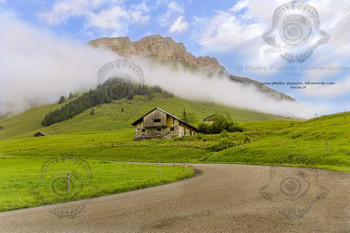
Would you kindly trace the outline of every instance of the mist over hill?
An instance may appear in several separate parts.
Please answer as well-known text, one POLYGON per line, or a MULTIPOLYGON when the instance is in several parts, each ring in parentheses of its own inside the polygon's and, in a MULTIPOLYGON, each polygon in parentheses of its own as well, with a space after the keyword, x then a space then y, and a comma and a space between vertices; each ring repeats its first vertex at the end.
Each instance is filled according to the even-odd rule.
MULTIPOLYGON (((157 85, 173 94, 177 97, 193 101, 212 103, 289 117, 309 118, 323 111, 322 106, 313 103, 294 101, 289 97, 253 80, 228 74, 215 58, 206 57, 202 58, 197 58, 187 51, 183 44, 177 43, 170 38, 165 38, 161 36, 152 36, 144 38, 138 43, 129 41, 124 38, 124 55, 119 54, 105 46, 98 46, 100 39, 94 40, 95 46, 90 46, 74 39, 61 36, 29 24, 19 19, 14 15, 9 14, 0 16, 2 26, 0 30, 4 36, 0 38, 0 49, 3 55, 0 61, 0 75, 1 79, 0 92, 0 115, 14 115, 39 105, 55 103, 63 95, 76 92, 81 93, 97 87, 99 70, 107 64, 124 58, 142 68, 145 84, 151 86, 157 85)), ((102 41, 114 41, 116 39, 103 39, 102 41)), ((118 49, 123 46, 117 45, 113 48, 118 49)))
POLYGON ((294 101, 293 98, 285 94, 274 90, 259 82, 249 78, 236 76, 228 73, 225 68, 218 61, 215 57, 206 56, 204 57, 195 57, 192 53, 188 52, 183 43, 179 43, 175 41, 170 37, 164 37, 160 35, 149 35, 137 41, 131 41, 128 37, 100 38, 90 41, 88 45, 99 48, 106 48, 111 50, 124 57, 130 57, 135 56, 154 59, 164 64, 173 65, 179 65, 188 70, 204 71, 209 75, 214 75, 220 77, 227 77, 234 82, 248 86, 252 86, 261 92, 275 99, 280 100, 294 101))

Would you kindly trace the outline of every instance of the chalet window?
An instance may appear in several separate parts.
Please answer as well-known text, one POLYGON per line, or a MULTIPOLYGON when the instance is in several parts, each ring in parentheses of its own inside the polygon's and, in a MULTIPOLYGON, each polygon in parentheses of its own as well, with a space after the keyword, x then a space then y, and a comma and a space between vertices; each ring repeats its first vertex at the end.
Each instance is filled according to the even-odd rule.
POLYGON ((190 134, 192 137, 192 131, 190 129, 190 134))
POLYGON ((161 128, 157 128, 158 133, 160 130, 161 132, 161 128))
POLYGON ((143 127, 142 132, 146 132, 146 128, 145 130, 143 127))
POLYGON ((160 118, 156 118, 155 120, 154 118, 154 123, 158 123, 162 121, 161 120, 160 118))
POLYGON ((175 123, 175 119, 173 117, 173 126, 175 123))
POLYGON ((175 127, 170 127, 170 131, 174 131, 175 129, 175 127))

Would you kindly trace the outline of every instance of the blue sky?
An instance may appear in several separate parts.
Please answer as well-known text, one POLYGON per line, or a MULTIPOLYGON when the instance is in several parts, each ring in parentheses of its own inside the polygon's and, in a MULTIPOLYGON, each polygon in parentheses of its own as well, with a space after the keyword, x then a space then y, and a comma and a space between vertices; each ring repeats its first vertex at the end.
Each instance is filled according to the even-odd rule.
POLYGON ((285 92, 301 101, 311 103, 320 108, 320 114, 338 112, 350 108, 349 95, 350 85, 350 48, 349 44, 350 34, 347 27, 350 23, 350 3, 345 0, 340 0, 336 2, 329 0, 310 0, 304 2, 312 6, 318 11, 320 19, 320 29, 330 35, 329 41, 325 44, 318 46, 310 57, 303 63, 290 63, 276 54, 265 53, 266 47, 261 35, 271 27, 274 9, 290 1, 280 0, 265 2, 257 0, 147 0, 142 1, 120 0, 56 0, 52 1, 36 0, 0 0, 0 12, 12 12, 20 20, 62 36, 68 37, 83 43, 99 37, 106 37, 128 36, 132 40, 137 40, 147 35, 154 34, 160 34, 164 36, 170 36, 177 41, 184 43, 188 50, 197 56, 209 55, 214 56, 225 66, 230 73, 251 78, 263 82, 281 81, 286 82, 303 82, 307 81, 322 82, 334 82, 336 85, 320 85, 308 86, 304 89, 292 89, 285 85, 276 85, 272 88, 285 92), (301 68, 305 71, 279 71, 275 69, 301 68), (313 69, 325 67, 329 70, 316 71, 313 69))

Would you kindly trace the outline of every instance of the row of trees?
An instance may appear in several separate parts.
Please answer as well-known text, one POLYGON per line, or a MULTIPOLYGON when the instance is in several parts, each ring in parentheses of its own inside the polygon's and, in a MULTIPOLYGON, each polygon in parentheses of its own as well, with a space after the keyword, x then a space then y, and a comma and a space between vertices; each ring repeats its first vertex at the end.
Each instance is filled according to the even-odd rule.
MULTIPOLYGON (((63 96, 61 96, 58 102, 58 104, 63 104, 66 100, 67 99, 63 96)), ((70 100, 74 98, 75 97, 72 92, 71 94, 70 92, 68 99, 70 100)))
POLYGON ((201 133, 210 134, 218 134, 224 131, 225 130, 228 132, 243 132, 243 128, 226 117, 222 115, 216 114, 214 117, 214 122, 212 123, 203 123, 199 124, 198 128, 201 133))
MULTIPOLYGON (((152 97, 154 91, 152 88, 142 85, 135 85, 131 83, 121 79, 110 79, 103 84, 98 86, 95 90, 91 90, 80 97, 74 100, 63 106, 59 109, 52 111, 46 115, 42 123, 43 126, 47 126, 72 118, 76 115, 81 113, 86 110, 102 104, 109 103, 113 101, 121 98, 125 98, 132 99, 136 95, 144 95, 152 97)), ((91 110, 90 114, 93 115, 94 114, 94 110, 91 110)))
POLYGON ((96 90, 91 90, 83 95, 77 99, 65 105, 59 109, 54 110, 47 114, 41 124, 44 126, 48 126, 53 124, 59 122, 69 119, 82 112, 94 106, 101 105, 99 104, 108 103, 112 101, 106 90, 102 89, 98 89, 96 90))

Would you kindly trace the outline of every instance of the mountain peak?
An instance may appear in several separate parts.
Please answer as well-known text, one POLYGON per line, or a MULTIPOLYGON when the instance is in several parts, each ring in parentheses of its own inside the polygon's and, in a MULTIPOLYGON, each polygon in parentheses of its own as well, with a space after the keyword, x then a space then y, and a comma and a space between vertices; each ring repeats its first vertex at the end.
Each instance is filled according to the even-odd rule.
POLYGON ((283 100, 294 101, 294 99, 284 93, 278 92, 252 79, 230 75, 215 57, 206 56, 204 57, 195 57, 192 53, 188 52, 183 43, 174 41, 171 37, 164 37, 158 34, 147 36, 137 41, 131 41, 128 37, 100 38, 91 41, 87 44, 93 47, 102 47, 110 49, 115 52, 124 57, 134 56, 149 57, 165 63, 173 63, 180 64, 185 67, 190 69, 206 71, 210 74, 215 74, 224 75, 230 78, 234 82, 246 85, 251 85, 257 88, 261 92, 277 100, 283 100))
POLYGON ((93 47, 105 47, 110 49, 122 56, 128 57, 129 56, 155 57, 161 61, 168 62, 176 62, 188 67, 197 68, 201 70, 206 70, 212 73, 225 74, 227 73, 224 67, 220 65, 216 58, 207 56, 205 57, 195 57, 192 53, 188 52, 183 43, 174 41, 171 37, 164 37, 158 34, 147 36, 137 41, 131 41, 128 37, 100 38, 91 41, 87 44, 93 47))

